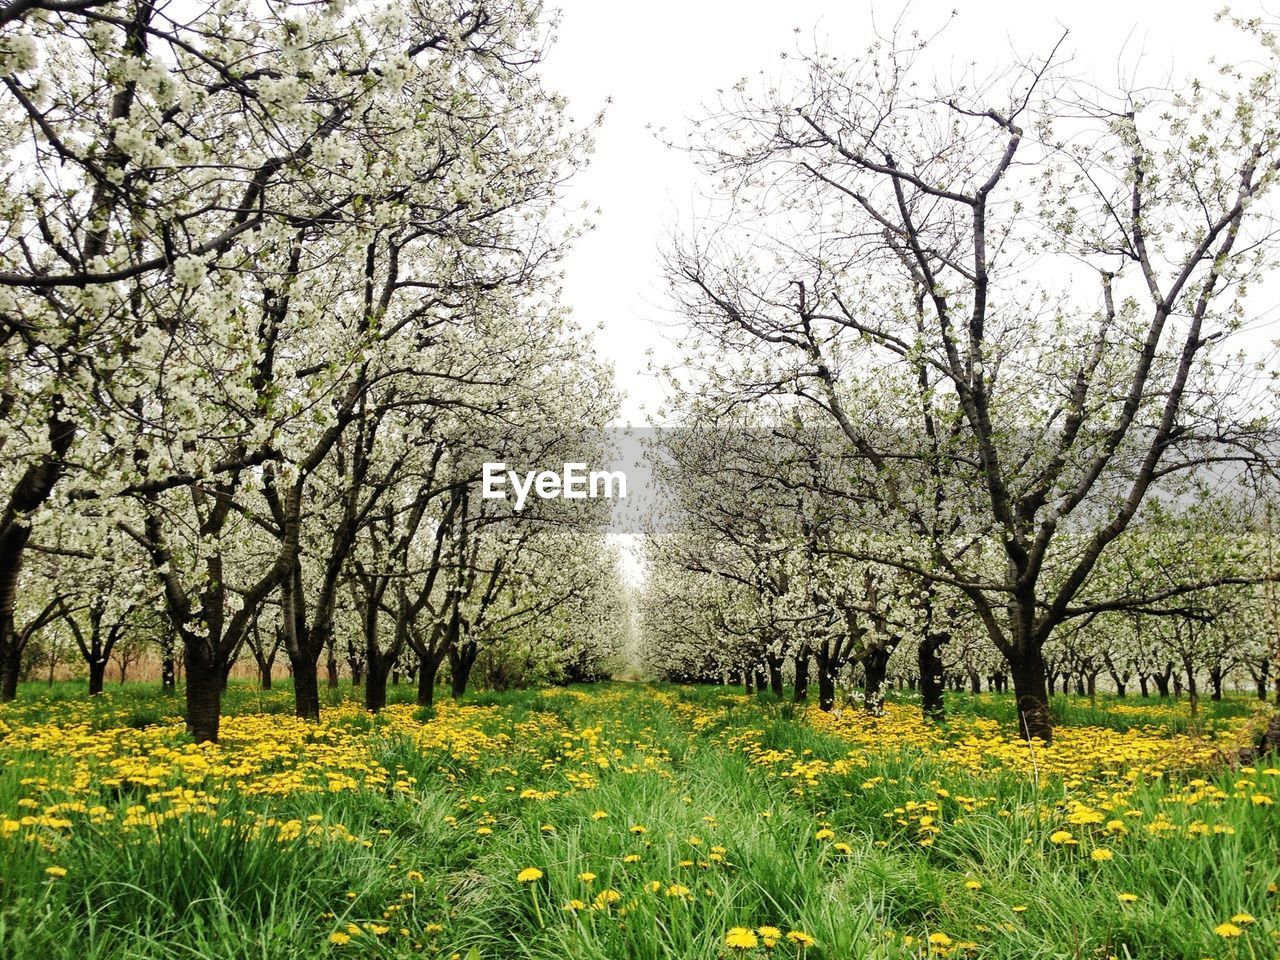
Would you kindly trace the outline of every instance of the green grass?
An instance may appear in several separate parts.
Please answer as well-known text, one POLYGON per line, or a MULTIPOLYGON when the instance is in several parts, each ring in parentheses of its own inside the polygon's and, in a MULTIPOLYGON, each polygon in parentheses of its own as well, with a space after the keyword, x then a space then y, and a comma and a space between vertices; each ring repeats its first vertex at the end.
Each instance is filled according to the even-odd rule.
MULTIPOLYGON (((0 839, 0 957, 91 960, 220 958, 427 957, 717 960, 728 955, 794 957, 802 952, 785 941, 770 949, 730 951, 724 936, 734 926, 803 930, 818 940, 808 958, 937 956, 1179 958, 1276 956, 1280 901, 1267 887, 1280 881, 1280 808, 1241 800, 1176 802, 1184 785, 1171 778, 1134 787, 1106 815, 1141 812, 1105 864, 1049 840, 1072 797, 1101 803, 1096 788, 1033 782, 1014 773, 973 774, 942 766, 924 751, 890 745, 850 773, 801 788, 725 744, 748 730, 760 746, 803 758, 836 762, 850 752, 845 742, 812 729, 794 708, 767 695, 746 702, 721 689, 616 684, 565 691, 520 691, 472 698, 490 709, 478 728, 513 735, 511 750, 470 765, 421 751, 355 713, 341 724, 368 737, 370 754, 390 772, 417 780, 410 794, 368 790, 262 798, 221 796, 218 814, 167 821, 151 842, 139 843, 108 827, 78 828, 45 846, 0 839), (368 842, 280 842, 245 827, 264 818, 308 820, 313 815, 368 842), (930 847, 893 815, 909 801, 937 803, 942 830, 930 847), (336 946, 328 940, 349 923, 385 925, 387 933, 336 946), (1222 939, 1213 927, 1242 912, 1256 917, 1239 938, 1222 939), (563 908, 607 889, 620 893, 608 910, 563 908), (1142 828, 1163 812, 1180 826, 1178 836, 1152 835, 1142 828), (570 789, 568 770, 592 772, 594 787, 570 789), (1222 828, 1190 836, 1180 828, 1197 820, 1222 828), (536 884, 516 880, 526 866, 544 871, 536 884), (66 868, 65 878, 46 875, 51 862, 66 868), (967 812, 956 797, 983 800, 967 812)), ((94 728, 158 723, 179 713, 180 700, 128 684, 92 706, 94 728)), ((1187 729, 1177 708, 1129 716, 1113 702, 1057 698, 1055 712, 1061 723, 1187 729)), ((9 774, 31 761, 53 782, 66 765, 56 754, 20 755, 0 740, 0 816, 9 816, 34 788, 9 774)), ((0 718, 8 723, 56 720, 79 695, 69 686, 31 686, 0 718)), ((949 695, 950 729, 958 737, 970 716, 1012 721, 1009 697, 949 695)), ((266 694, 235 683, 226 695, 229 712, 287 713, 292 708, 287 684, 266 694)), ((1203 705, 1208 728, 1248 712, 1247 700, 1203 705)), ((1229 794, 1245 772, 1198 771, 1229 794)), ((1280 777, 1254 776, 1258 791, 1280 799, 1280 777)), ((146 796, 103 797, 123 809, 146 796)), ((412 699, 412 687, 391 688, 394 703, 412 699)), ((418 717, 425 724, 441 722, 433 710, 418 717)))

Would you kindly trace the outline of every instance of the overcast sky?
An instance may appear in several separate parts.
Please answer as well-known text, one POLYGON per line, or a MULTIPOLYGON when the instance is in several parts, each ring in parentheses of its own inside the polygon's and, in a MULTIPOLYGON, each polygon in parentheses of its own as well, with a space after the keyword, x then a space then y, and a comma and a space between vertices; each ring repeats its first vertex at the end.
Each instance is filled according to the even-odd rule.
MULTIPOLYGON (((581 324, 603 326, 598 349, 615 366, 617 383, 624 396, 620 422, 643 424, 662 398, 660 383, 645 373, 647 352, 653 350, 660 361, 675 356, 669 344, 674 318, 666 309, 657 252, 671 231, 688 222, 702 187, 688 156, 662 145, 654 130, 680 140, 702 104, 743 76, 778 76, 784 67, 780 54, 818 38, 830 53, 858 52, 870 42, 874 6, 849 0, 785 0, 779 3, 736 0, 650 0, 633 4, 598 0, 548 0, 562 15, 559 37, 543 71, 549 87, 568 97, 578 121, 585 121, 611 98, 592 164, 571 186, 570 199, 601 208, 597 229, 579 242, 566 263, 565 295, 581 324)), ((1100 82, 1114 85, 1119 60, 1131 67, 1140 54, 1146 77, 1196 71, 1214 53, 1229 59, 1249 49, 1230 26, 1213 22, 1221 3, 1088 0, 1059 4, 962 0, 958 3, 916 2, 906 19, 928 32, 957 12, 939 57, 945 72, 953 58, 992 67, 1008 61, 1012 51, 1028 56, 1045 53, 1066 27, 1074 72, 1095 75, 1100 82)), ((901 4, 875 3, 875 21, 885 27, 899 16, 901 4)), ((1257 5, 1237 4, 1236 11, 1259 13, 1257 5)))

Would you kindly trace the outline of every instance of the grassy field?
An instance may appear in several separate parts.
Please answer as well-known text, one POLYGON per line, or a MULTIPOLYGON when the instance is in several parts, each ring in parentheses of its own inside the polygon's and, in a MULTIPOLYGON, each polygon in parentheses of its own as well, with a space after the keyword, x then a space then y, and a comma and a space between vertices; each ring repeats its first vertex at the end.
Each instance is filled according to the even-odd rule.
POLYGON ((173 699, 130 686, 86 703, 78 685, 29 688, 0 714, 0 956, 7 958, 305 958, 332 957, 719 958, 724 957, 1275 958, 1280 950, 1280 760, 1223 766, 1261 721, 1256 701, 1212 703, 1194 720, 1183 705, 1137 700, 1057 701, 1061 730, 1053 747, 1030 748, 1012 736, 1012 705, 1006 697, 952 695, 950 724, 926 728, 910 703, 890 703, 879 720, 851 710, 826 715, 723 690, 617 684, 477 697, 425 713, 400 702, 376 717, 338 700, 319 726, 293 720, 289 690, 231 689, 220 748, 188 744, 173 699))

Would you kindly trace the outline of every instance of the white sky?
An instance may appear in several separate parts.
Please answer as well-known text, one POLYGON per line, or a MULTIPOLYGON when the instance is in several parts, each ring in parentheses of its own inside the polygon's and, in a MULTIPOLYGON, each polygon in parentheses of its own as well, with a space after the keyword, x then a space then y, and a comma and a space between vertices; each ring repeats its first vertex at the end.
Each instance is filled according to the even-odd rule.
MULTIPOLYGON (((677 357, 669 342, 675 317, 666 309, 659 263, 659 247, 679 224, 688 223, 701 187, 689 157, 658 142, 655 129, 679 142, 701 106, 742 76, 779 75, 782 53, 816 37, 833 53, 856 53, 871 41, 872 4, 846 0, 787 0, 783 3, 736 0, 657 0, 625 3, 605 0, 548 0, 563 16, 558 40, 544 66, 547 85, 569 98, 574 116, 584 122, 612 97, 591 167, 572 183, 568 199, 601 208, 596 230, 582 239, 566 260, 565 297, 583 326, 603 325, 597 348, 614 365, 617 385, 623 396, 620 423, 644 424, 663 398, 659 380, 646 374, 647 352, 652 349, 660 363, 677 357)), ((1198 71, 1212 54, 1229 59, 1250 48, 1230 26, 1213 22, 1223 3, 1188 0, 1076 0, 1070 4, 976 0, 933 2, 912 3, 906 21, 930 33, 957 9, 945 46, 986 67, 1007 63, 1013 51, 1028 56, 1046 53, 1065 27, 1072 31, 1064 49, 1074 57, 1073 70, 1114 84, 1120 59, 1131 65, 1141 53, 1145 76, 1198 71)), ((875 3, 876 21, 884 28, 899 16, 900 3, 875 3)), ((1233 8, 1241 14, 1262 12, 1255 4, 1241 3, 1233 8)))

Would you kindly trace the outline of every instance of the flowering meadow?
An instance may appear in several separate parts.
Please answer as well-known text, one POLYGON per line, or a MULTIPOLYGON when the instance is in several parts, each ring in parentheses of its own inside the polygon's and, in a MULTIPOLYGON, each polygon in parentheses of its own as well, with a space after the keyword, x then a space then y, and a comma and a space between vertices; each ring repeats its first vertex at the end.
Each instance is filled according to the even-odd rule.
POLYGON ((231 687, 221 743, 194 745, 184 731, 177 702, 129 686, 85 702, 55 689, 0 707, 0 956, 33 958, 334 957, 544 958, 905 957, 1275 957, 1280 948, 1280 760, 1241 755, 1267 717, 1266 705, 1228 698, 1191 721, 1184 706, 1163 701, 1056 699, 1060 729, 1052 745, 1026 743, 1014 734, 1012 703, 1002 695, 956 695, 948 724, 926 727, 911 704, 889 702, 881 718, 848 708, 830 713, 719 689, 617 683, 477 697, 428 709, 394 702, 377 716, 338 701, 318 724, 292 717, 289 693, 231 687))

